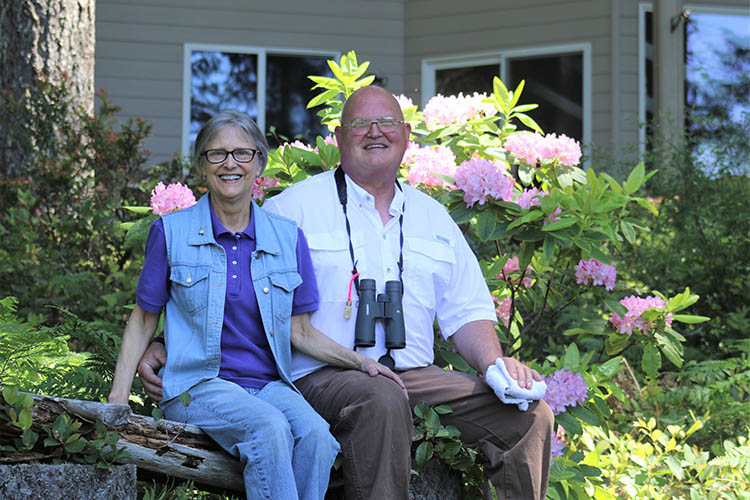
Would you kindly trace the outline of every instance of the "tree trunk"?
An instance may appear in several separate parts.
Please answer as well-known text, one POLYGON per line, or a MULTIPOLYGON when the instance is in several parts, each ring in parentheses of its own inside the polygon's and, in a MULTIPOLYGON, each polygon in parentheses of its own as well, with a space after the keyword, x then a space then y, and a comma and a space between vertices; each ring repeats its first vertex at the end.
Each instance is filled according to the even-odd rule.
MULTIPOLYGON (((0 99, 18 98, 36 87, 36 80, 47 80, 54 84, 67 86, 73 99, 74 108, 81 107, 89 112, 93 112, 94 87, 95 9, 95 0, 0 0, 0 88, 4 94, 0 99)), ((12 123, 12 117, 0 112, 0 176, 6 177, 10 174, 18 174, 23 162, 23 154, 9 137, 8 130, 12 123)))

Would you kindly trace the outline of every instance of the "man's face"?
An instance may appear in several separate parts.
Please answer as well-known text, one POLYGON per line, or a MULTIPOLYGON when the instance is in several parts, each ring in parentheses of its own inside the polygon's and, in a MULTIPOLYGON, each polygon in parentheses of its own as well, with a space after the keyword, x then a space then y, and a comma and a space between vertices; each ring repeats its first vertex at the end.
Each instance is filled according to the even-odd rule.
POLYGON ((343 170, 355 179, 365 180, 374 176, 385 175, 395 178, 407 146, 411 128, 408 124, 398 124, 393 131, 383 131, 375 120, 389 117, 398 120, 403 120, 403 115, 397 101, 387 90, 375 87, 367 87, 355 93, 347 104, 342 117, 342 125, 350 125, 358 120, 372 121, 364 134, 360 136, 353 128, 346 126, 338 127, 335 132, 341 155, 341 162, 343 170))

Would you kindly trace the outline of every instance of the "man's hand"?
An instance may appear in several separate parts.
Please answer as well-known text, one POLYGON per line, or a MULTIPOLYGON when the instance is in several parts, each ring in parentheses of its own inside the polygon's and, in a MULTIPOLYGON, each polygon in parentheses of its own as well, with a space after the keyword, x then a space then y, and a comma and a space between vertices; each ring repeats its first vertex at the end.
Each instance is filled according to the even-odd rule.
POLYGON ((161 401, 162 397, 162 380, 157 374, 159 370, 166 364, 167 356, 166 350, 164 344, 157 342, 152 342, 144 353, 139 362, 137 370, 148 396, 157 403, 161 401))
POLYGON ((391 379, 399 385, 408 399, 408 394, 405 385, 399 376, 387 367, 375 361, 370 358, 364 357, 360 366, 360 370, 368 374, 373 377, 381 375, 391 379))
POLYGON ((530 368, 519 361, 509 357, 502 357, 509 375, 518 382, 519 387, 531 389, 533 380, 540 381, 543 379, 537 371, 530 368))

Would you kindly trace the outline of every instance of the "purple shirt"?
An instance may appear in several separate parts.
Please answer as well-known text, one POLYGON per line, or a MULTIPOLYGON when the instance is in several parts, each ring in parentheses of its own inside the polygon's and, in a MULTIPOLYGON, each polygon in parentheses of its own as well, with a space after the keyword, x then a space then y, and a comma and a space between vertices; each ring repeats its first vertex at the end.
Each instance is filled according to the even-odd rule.
MULTIPOLYGON (((279 378, 277 368, 265 334, 251 276, 250 260, 255 249, 255 228, 251 214, 250 222, 244 231, 233 234, 222 226, 211 207, 214 239, 224 248, 227 261, 227 284, 221 340, 221 360, 219 377, 236 383, 241 386, 259 389, 269 382, 279 378)), ((169 298, 170 274, 167 257, 163 223, 160 217, 152 224, 147 240, 144 266, 138 282, 136 303, 145 310, 157 314, 161 312, 169 298)), ((315 311, 318 307, 318 290, 307 242, 302 230, 298 228, 298 238, 296 251, 298 271, 304 282, 294 291, 292 315, 315 311)))

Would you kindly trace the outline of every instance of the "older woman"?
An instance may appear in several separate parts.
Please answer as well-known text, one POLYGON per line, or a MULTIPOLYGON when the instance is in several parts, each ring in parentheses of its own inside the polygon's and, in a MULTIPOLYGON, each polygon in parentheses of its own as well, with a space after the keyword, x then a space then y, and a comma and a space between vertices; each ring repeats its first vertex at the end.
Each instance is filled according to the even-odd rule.
POLYGON ((210 191, 191 207, 164 216, 153 223, 146 245, 146 258, 137 288, 137 303, 125 329, 109 401, 126 405, 136 367, 157 326, 161 309, 166 308, 164 327, 168 358, 162 373, 164 395, 160 405, 167 418, 198 425, 222 447, 242 460, 247 499, 323 499, 327 487, 330 468, 339 449, 324 420, 311 408, 295 388, 289 376, 291 347, 328 363, 389 377, 404 388, 400 379, 387 368, 330 340, 312 327, 307 314, 317 309, 318 293, 305 237, 292 221, 266 212, 251 200, 251 186, 266 166, 268 145, 257 125, 245 114, 231 110, 218 113, 202 127, 196 138, 194 160, 202 170, 210 191), (186 409, 181 405, 179 396, 187 390, 193 399, 186 409))

